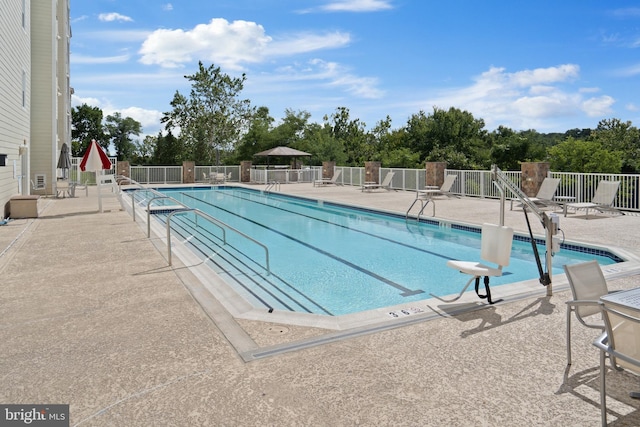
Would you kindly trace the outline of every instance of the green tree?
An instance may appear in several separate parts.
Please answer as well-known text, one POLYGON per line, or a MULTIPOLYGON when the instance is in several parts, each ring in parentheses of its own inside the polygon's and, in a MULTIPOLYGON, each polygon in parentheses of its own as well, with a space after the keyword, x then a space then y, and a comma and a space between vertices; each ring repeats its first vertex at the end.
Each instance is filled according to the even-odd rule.
POLYGON ((134 142, 135 146, 135 151, 131 160, 132 164, 147 165, 151 164, 157 144, 157 137, 150 135, 146 135, 142 142, 138 141, 134 142))
POLYGON ((313 123, 306 126, 300 146, 300 150, 313 154, 309 160, 311 165, 321 165, 323 161, 333 161, 340 165, 345 165, 347 162, 347 157, 344 146, 342 142, 333 137, 330 125, 326 122, 323 126, 317 123, 313 123))
POLYGON ((330 129, 332 137, 337 141, 344 146, 346 157, 346 165, 357 166, 361 165, 368 160, 364 155, 364 144, 366 144, 367 139, 365 130, 366 124, 357 119, 351 119, 349 109, 345 107, 340 107, 330 116, 324 116, 323 120, 326 126, 330 129))
POLYGON ((252 160, 254 154, 272 147, 272 136, 271 132, 273 123, 275 119, 270 116, 269 110, 266 106, 262 106, 256 109, 255 113, 251 118, 247 132, 242 137, 241 141, 236 147, 234 157, 231 161, 237 164, 242 161, 247 160, 252 160))
POLYGON ((141 124, 131 117, 122 117, 118 111, 110 115, 105 118, 105 125, 106 135, 113 144, 115 148, 118 160, 132 160, 137 147, 130 136, 134 135, 139 136, 142 131, 141 124))
POLYGON ((227 153, 234 149, 241 139, 241 135, 246 131, 254 111, 248 99, 243 100, 238 97, 243 88, 246 78, 245 74, 238 78, 233 78, 221 72, 220 68, 213 65, 206 67, 199 61, 198 70, 195 74, 185 76, 191 83, 191 90, 188 98, 177 91, 171 103, 173 110, 165 113, 162 122, 166 124, 166 130, 179 128, 181 138, 197 162, 210 164, 215 160, 216 164, 220 161, 219 152, 227 153))
POLYGON ((156 138, 156 144, 152 159, 152 163, 156 165, 173 165, 180 164, 183 159, 180 157, 183 152, 183 145, 173 134, 170 129, 165 136, 160 132, 156 138))
POLYGON ((491 163, 496 165, 503 170, 521 170, 520 162, 539 161, 544 159, 546 154, 546 150, 544 146, 539 144, 535 144, 531 141, 535 139, 535 132, 529 131, 525 132, 516 132, 509 128, 500 126, 494 131, 489 133, 488 137, 491 147, 490 155, 491 163))
POLYGON ((91 107, 85 103, 71 110, 72 118, 72 128, 71 132, 72 142, 72 156, 78 157, 83 155, 93 138, 104 148, 108 148, 109 142, 105 136, 102 120, 103 120, 103 113, 101 109, 97 107, 91 107))
POLYGON ((621 171, 624 173, 636 173, 640 172, 640 132, 630 121, 624 122, 618 119, 607 119, 600 121, 596 129, 590 135, 589 140, 598 142, 606 149, 610 151, 618 151, 624 153, 621 171))
POLYGON ((618 151, 611 151, 605 148, 597 141, 589 141, 579 140, 569 137, 566 140, 554 146, 549 149, 550 161, 550 166, 552 170, 568 172, 591 173, 620 173, 622 165, 622 153, 618 151))

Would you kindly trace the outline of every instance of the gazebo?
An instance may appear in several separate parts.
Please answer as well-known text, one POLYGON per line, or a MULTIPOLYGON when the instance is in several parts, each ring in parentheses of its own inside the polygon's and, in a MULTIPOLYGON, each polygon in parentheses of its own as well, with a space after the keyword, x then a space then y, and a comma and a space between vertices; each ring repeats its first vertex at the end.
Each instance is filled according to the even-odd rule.
POLYGON ((311 156, 311 154, 285 146, 278 146, 273 148, 254 154, 254 156, 260 156, 267 157, 267 169, 269 165, 269 161, 270 157, 293 157, 295 165, 295 158, 307 156, 311 156))

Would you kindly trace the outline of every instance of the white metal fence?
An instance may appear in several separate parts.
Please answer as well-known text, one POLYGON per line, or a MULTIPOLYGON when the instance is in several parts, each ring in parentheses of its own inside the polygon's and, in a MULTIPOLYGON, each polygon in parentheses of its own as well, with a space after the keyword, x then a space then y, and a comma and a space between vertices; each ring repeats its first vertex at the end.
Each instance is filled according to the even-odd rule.
MULTIPOLYGON (((620 187, 613 206, 619 209, 633 211, 640 211, 640 174, 612 174, 590 173, 549 172, 549 177, 560 178, 561 182, 556 193, 558 197, 574 197, 576 202, 589 202, 593 197, 600 180, 620 181, 620 187)), ((486 198, 499 198, 501 194, 491 179, 491 171, 463 170, 445 169, 445 175, 452 174, 457 176, 452 189, 453 193, 463 196, 486 198)), ((292 169, 276 166, 271 169, 251 168, 250 182, 261 184, 276 182, 284 184, 291 183, 307 183, 322 178, 322 167, 318 166, 305 167, 301 169, 292 169)), ((182 166, 131 166, 130 173, 133 180, 142 184, 181 184, 183 175, 182 166)), ((390 187, 397 190, 414 191, 425 189, 426 171, 421 169, 380 168, 378 182, 382 181, 389 170, 395 173, 390 187)), ((208 182, 210 173, 224 173, 228 181, 240 182, 240 166, 195 166, 195 182, 208 182)), ((343 167, 339 166, 335 168, 342 171, 338 180, 342 185, 361 186, 370 178, 365 179, 365 167, 343 167)), ((72 166, 70 175, 74 181, 95 184, 95 174, 91 172, 81 172, 78 168, 81 158, 72 158, 72 166)), ((517 186, 521 188, 521 171, 504 171, 517 186)), ((116 158, 110 158, 115 167, 105 173, 116 173, 116 158)), ((513 194, 507 190, 507 198, 515 198, 513 194)))

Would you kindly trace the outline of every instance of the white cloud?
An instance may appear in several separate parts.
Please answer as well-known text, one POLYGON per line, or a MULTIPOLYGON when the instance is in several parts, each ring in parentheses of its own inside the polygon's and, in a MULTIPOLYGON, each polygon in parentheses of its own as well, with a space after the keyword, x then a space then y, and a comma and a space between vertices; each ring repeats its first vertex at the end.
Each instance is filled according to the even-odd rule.
POLYGON ((631 77, 635 76, 640 75, 640 64, 638 64, 617 70, 614 74, 618 76, 625 77, 631 77))
POLYGON ((126 54, 122 55, 107 57, 96 57, 86 56, 79 54, 73 54, 72 52, 71 56, 74 64, 101 64, 118 63, 122 63, 126 62, 130 59, 130 55, 126 54))
POLYGON ((315 8, 305 9, 298 12, 301 13, 312 13, 317 11, 326 12, 375 12, 383 10, 388 10, 393 8, 389 0, 337 0, 315 8))
POLYGON ((629 103, 624 107, 629 111, 635 112, 640 111, 640 107, 637 105, 633 103, 629 103))
POLYGON ((352 73, 350 69, 340 64, 319 59, 314 59, 302 64, 294 64, 279 68, 274 74, 268 75, 264 74, 253 77, 246 83, 255 93, 268 93, 281 94, 285 93, 289 96, 296 97, 304 93, 302 99, 317 96, 317 94, 334 94, 333 102, 338 102, 347 98, 341 96, 341 92, 349 94, 350 98, 369 99, 378 99, 384 96, 384 91, 379 88, 379 82, 377 78, 359 76, 352 73), (328 91, 329 88, 338 89, 340 92, 328 91))
POLYGON ((173 5, 171 3, 167 3, 162 6, 162 9, 165 11, 172 11, 173 9, 173 5))
POLYGON ((127 22, 133 22, 133 18, 113 12, 111 13, 102 13, 98 15, 98 19, 101 21, 108 22, 118 21, 127 22))
POLYGON ((86 104, 92 107, 100 107, 101 103, 97 98, 89 97, 80 97, 74 94, 71 98, 71 103, 73 107, 76 107, 81 105, 86 104))
POLYGON ((488 128, 494 128, 501 124, 519 129, 536 129, 549 127, 559 119, 584 114, 590 117, 600 117, 610 113, 615 100, 609 96, 594 96, 595 88, 578 88, 572 89, 570 84, 579 79, 579 66, 572 64, 565 64, 555 67, 542 68, 507 73, 504 68, 493 67, 474 79, 474 83, 470 86, 443 91, 437 98, 423 101, 420 108, 428 111, 428 107, 434 106, 445 109, 451 107, 469 111, 477 117, 484 119, 488 128))
MULTIPOLYGON (((119 110, 122 117, 130 117, 141 123, 143 130, 146 134, 149 134, 148 129, 158 129, 160 125, 160 121, 163 116, 162 111, 145 109, 138 107, 129 107, 119 110)), ((113 112, 109 113, 112 114, 113 112)))
POLYGON ((616 102, 612 97, 604 95, 605 96, 596 97, 585 100, 582 103, 582 108, 585 113, 590 117, 601 117, 610 114, 612 111, 611 106, 616 102))
POLYGON ((225 68, 236 70, 242 69, 243 64, 262 62, 270 57, 291 55, 323 49, 342 47, 350 41, 350 36, 340 33, 316 34, 301 34, 275 41, 266 34, 263 27, 254 22, 244 21, 236 21, 230 22, 220 17, 212 20, 207 24, 200 24, 190 30, 181 30, 159 29, 150 34, 143 43, 139 52, 141 56, 140 62, 147 65, 156 64, 166 67, 180 67, 184 64, 198 60, 210 61, 225 68))

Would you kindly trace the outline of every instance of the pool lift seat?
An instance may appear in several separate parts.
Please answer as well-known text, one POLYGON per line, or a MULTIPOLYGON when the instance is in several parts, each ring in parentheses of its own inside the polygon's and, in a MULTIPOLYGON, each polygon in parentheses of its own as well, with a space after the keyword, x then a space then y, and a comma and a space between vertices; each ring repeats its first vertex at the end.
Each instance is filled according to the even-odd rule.
POLYGON ((490 277, 495 277, 502 276, 502 268, 509 265, 513 239, 513 229, 509 227, 486 223, 482 225, 481 234, 481 251, 480 255, 481 259, 490 263, 497 264, 496 268, 479 262, 469 261, 449 260, 446 265, 461 272, 472 276, 459 294, 459 295, 451 299, 444 299, 432 294, 431 296, 441 301, 448 303, 453 302, 460 299, 471 283, 475 280, 475 289, 476 293, 480 298, 485 299, 491 304, 501 300, 493 301, 491 296, 489 284, 490 277), (480 277, 484 277, 485 294, 481 294, 479 290, 480 281, 480 277))

